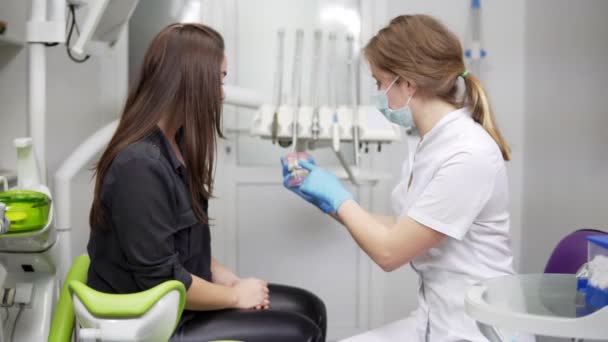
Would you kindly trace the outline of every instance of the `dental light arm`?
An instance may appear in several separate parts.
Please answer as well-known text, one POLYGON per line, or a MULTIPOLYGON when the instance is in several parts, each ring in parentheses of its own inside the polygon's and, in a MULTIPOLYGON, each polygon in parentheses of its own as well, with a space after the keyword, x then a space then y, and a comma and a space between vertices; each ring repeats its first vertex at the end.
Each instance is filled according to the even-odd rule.
POLYGON ((78 39, 71 49, 75 54, 82 57, 86 55, 102 53, 105 47, 112 47, 115 43, 126 26, 139 1, 140 0, 97 0, 88 2, 88 10, 86 19, 78 39))

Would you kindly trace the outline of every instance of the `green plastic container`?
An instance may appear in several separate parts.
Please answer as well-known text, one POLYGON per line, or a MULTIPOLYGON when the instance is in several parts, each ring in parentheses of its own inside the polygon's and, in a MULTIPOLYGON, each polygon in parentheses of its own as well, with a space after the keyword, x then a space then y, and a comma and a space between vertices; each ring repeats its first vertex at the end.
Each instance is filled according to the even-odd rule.
POLYGON ((49 218, 51 199, 45 194, 40 192, 27 190, 8 190, 10 191, 0 192, 0 202, 3 202, 7 207, 5 215, 11 224, 8 234, 13 233, 20 233, 33 231, 41 229, 45 227, 49 218))

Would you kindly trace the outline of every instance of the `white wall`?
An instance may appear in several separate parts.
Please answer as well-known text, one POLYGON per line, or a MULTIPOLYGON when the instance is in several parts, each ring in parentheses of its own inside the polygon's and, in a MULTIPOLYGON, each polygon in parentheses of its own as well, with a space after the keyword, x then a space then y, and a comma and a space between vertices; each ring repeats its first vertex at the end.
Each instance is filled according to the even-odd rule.
MULTIPOLYGON (((27 77, 27 49, 20 47, 0 47, 0 169, 5 168, 15 169, 16 153, 12 141, 14 137, 24 135, 27 128, 27 122, 25 118, 27 102, 25 96, 27 89, 26 81, 27 77)), ((5 35, 18 40, 23 40, 25 31, 26 5, 26 1, 5 1, 0 1, 0 19, 8 23, 5 35)))
POLYGON ((144 0, 146 3, 139 4, 134 12, 130 22, 129 37, 134 38, 129 40, 129 69, 130 79, 133 79, 139 72, 143 58, 148 46, 154 37, 167 25, 177 21, 174 8, 181 1, 155 0, 144 0))
POLYGON ((608 191, 608 110, 608 62, 608 23, 605 18, 608 11, 608 1, 600 0, 577 1, 559 0, 526 1, 526 64, 525 73, 526 108, 525 139, 526 143, 525 164, 523 260, 523 270, 529 272, 541 272, 552 250, 561 238, 578 228, 596 228, 608 230, 608 212, 606 208, 606 195, 608 191))
MULTIPOLYGON (((46 143, 48 174, 50 179, 60 164, 79 143, 99 128, 116 117, 126 92, 127 81, 127 40, 125 36, 118 44, 113 53, 103 57, 93 57, 83 64, 75 64, 68 59, 64 46, 60 46, 47 48, 47 112, 46 143)), ((0 46, 0 168, 15 168, 16 154, 13 147, 12 139, 27 135, 27 46, 12 52, 0 46)), ((85 171, 78 175, 73 184, 72 212, 73 234, 73 248, 75 255, 84 253, 89 232, 88 214, 92 197, 91 172, 85 171)), ((29 1, 12 1, 2 0, 0 4, 0 18, 9 20, 9 32, 17 31, 17 38, 22 40, 26 21, 29 16, 29 1)))

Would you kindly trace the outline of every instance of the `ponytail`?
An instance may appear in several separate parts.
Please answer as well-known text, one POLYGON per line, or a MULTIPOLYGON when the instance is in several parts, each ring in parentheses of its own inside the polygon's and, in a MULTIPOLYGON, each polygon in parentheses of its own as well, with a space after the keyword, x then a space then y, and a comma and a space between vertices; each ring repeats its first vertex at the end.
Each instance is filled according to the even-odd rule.
POLYGON ((479 79, 470 73, 467 72, 462 75, 466 86, 466 92, 465 103, 471 108, 472 114, 472 118, 478 123, 487 131, 497 144, 501 151, 504 160, 508 162, 511 158, 511 151, 504 139, 495 121, 487 95, 479 79))

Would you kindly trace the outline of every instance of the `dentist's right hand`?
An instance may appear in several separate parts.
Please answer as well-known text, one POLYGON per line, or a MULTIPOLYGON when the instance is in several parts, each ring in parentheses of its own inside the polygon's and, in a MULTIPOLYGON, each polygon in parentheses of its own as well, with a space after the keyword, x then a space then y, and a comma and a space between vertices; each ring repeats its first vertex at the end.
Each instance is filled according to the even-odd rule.
POLYGON ((353 195, 345 189, 339 180, 334 174, 306 161, 300 161, 299 165, 309 171, 310 173, 302 184, 299 189, 304 195, 312 199, 313 201, 325 204, 324 208, 321 208, 325 213, 336 214, 341 205, 348 200, 354 199, 353 195))

